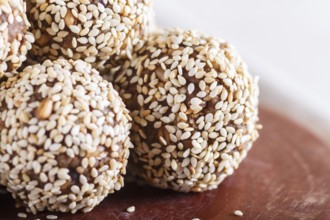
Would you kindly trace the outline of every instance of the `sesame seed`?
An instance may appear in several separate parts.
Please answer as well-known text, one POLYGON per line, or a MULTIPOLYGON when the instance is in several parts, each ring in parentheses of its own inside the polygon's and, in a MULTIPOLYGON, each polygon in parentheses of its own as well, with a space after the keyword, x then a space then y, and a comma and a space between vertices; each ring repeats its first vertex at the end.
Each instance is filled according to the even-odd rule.
POLYGON ((190 83, 188 87, 188 93, 191 94, 194 92, 195 87, 193 83, 190 83))
POLYGON ((239 210, 235 210, 237 211, 234 211, 234 215, 239 216, 243 216, 243 212, 239 210))
POLYGON ((46 218, 52 220, 58 219, 59 218, 55 215, 47 215, 46 218))
POLYGON ((187 131, 188 132, 183 133, 181 137, 181 140, 185 140, 189 138, 191 136, 191 132, 187 131))
POLYGON ((177 164, 175 160, 172 160, 171 163, 171 168, 174 170, 178 169, 177 168, 177 164))
POLYGON ((135 206, 131 206, 127 208, 127 212, 131 213, 134 212, 135 212, 135 206))
POLYGON ((20 218, 27 218, 27 214, 25 213, 21 213, 21 212, 16 215, 20 218))

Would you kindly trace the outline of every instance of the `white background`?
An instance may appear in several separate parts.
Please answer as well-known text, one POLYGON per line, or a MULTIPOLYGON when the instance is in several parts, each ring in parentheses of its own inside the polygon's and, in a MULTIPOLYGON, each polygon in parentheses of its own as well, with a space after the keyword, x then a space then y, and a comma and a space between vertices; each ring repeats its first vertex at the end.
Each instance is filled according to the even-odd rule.
POLYGON ((156 21, 159 27, 178 27, 186 29, 197 29, 208 35, 219 37, 225 39, 235 46, 249 65, 252 73, 261 76, 261 95, 262 103, 292 118, 330 143, 330 0, 225 0, 155 0, 156 21))

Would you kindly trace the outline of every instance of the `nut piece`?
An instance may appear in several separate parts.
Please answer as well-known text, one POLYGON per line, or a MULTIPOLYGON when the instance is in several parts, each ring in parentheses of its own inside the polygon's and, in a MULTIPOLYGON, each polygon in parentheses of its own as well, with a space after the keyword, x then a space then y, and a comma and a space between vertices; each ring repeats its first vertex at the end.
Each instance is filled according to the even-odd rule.
POLYGON ((74 24, 75 22, 75 18, 70 10, 68 10, 64 18, 64 20, 67 27, 68 25, 68 27, 74 24))
POLYGON ((52 112, 53 102, 48 98, 44 100, 40 103, 40 104, 36 111, 36 117, 40 120, 44 120, 48 119, 52 112))

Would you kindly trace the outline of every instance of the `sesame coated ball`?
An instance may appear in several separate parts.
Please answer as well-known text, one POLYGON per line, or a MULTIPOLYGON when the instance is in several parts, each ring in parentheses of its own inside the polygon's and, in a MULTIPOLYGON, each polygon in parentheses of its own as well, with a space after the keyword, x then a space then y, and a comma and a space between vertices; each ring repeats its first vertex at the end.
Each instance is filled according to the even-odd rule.
POLYGON ((31 44, 34 40, 33 34, 27 31, 30 26, 26 16, 26 8, 25 3, 21 0, 0 0, 0 79, 7 72, 12 72, 19 68, 26 59, 26 55, 28 50, 32 48, 31 44))
POLYGON ((131 57, 133 47, 144 43, 144 37, 148 31, 151 18, 151 4, 150 0, 51 0, 32 0, 27 2, 28 12, 28 17, 33 28, 31 28, 36 40, 31 52, 32 59, 37 59, 42 61, 46 59, 55 60, 60 57, 77 60, 81 59, 92 64, 94 68, 96 68, 101 72, 107 65, 109 69, 110 62, 105 63, 116 56, 131 57))
POLYGON ((46 60, 44 63, 27 67, 19 75, 1 83, 0 92, 0 184, 4 185, 17 201, 33 213, 44 210, 74 213, 79 210, 86 212, 90 211, 104 199, 108 194, 121 189, 124 184, 123 176, 126 172, 126 168, 129 150, 132 146, 129 138, 130 118, 124 104, 118 94, 113 88, 112 84, 102 79, 98 73, 91 65, 79 60, 77 61, 59 59, 55 61, 46 60))
POLYGON ((143 48, 136 52, 131 62, 126 62, 115 75, 114 79, 115 87, 119 92, 131 113, 133 120, 133 127, 131 133, 131 139, 135 147, 132 153, 132 167, 139 176, 147 182, 157 187, 171 189, 184 192, 198 192, 214 189, 228 176, 232 174, 246 156, 253 143, 258 137, 258 92, 257 78, 252 77, 249 73, 246 65, 233 47, 221 40, 203 35, 197 32, 174 29, 152 34, 143 48))

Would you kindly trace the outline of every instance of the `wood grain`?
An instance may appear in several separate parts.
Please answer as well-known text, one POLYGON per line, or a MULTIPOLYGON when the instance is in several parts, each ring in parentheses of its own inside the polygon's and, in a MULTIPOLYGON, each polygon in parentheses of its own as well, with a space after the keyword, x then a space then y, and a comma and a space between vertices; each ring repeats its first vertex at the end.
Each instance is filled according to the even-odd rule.
MULTIPOLYGON (((90 213, 84 214, 80 213, 75 215, 65 214, 58 214, 59 219, 110 219, 191 219, 195 218, 206 219, 324 219, 330 219, 330 148, 306 130, 284 118, 266 109, 262 109, 261 117, 264 128, 261 133, 261 137, 249 153, 248 157, 234 175, 226 179, 218 189, 200 194, 186 194, 156 189, 146 186, 138 186, 134 184, 127 184, 123 190, 110 196, 90 213), (232 214, 237 209, 243 211, 244 217, 237 217, 232 214), (132 205, 136 206, 136 211, 128 214, 125 209, 132 205)), ((16 219, 18 211, 24 211, 24 209, 15 209, 13 200, 7 195, 0 195, 0 219, 16 219)), ((44 219, 48 213, 42 213, 35 216, 29 215, 29 219, 44 219)))

